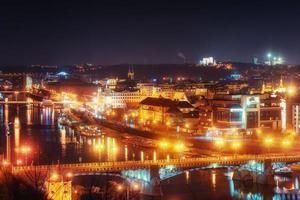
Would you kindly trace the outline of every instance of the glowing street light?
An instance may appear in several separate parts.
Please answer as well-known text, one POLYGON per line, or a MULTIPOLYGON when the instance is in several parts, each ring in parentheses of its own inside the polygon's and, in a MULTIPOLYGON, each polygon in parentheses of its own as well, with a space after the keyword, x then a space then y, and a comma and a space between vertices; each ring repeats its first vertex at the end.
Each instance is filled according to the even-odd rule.
POLYGON ((273 144, 274 140, 272 137, 266 137, 264 140, 264 144, 267 146, 269 146, 273 144))
POLYGON ((270 146, 273 144, 274 140, 272 137, 266 137, 264 140, 264 144, 267 146, 268 150, 269 153, 270 151, 270 146))
POLYGON ((223 139, 217 139, 219 140, 215 140, 215 142, 214 142, 216 147, 220 148, 220 150, 223 146, 224 148, 225 142, 223 139))
POLYGON ((69 172, 65 175, 69 178, 72 178, 73 176, 74 175, 70 172, 69 172))
POLYGON ((50 178, 50 180, 55 181, 57 181, 59 176, 58 175, 57 173, 53 173, 50 178))
POLYGON ((241 148, 241 143, 237 141, 236 141, 232 143, 231 146, 234 151, 234 152, 236 156, 237 150, 241 148))
POLYGON ((296 87, 291 85, 289 86, 288 86, 286 91, 287 91, 288 96, 294 96, 296 93, 296 87))
POLYGON ((3 166, 8 166, 9 164, 10 163, 6 160, 5 159, 2 163, 3 166))
POLYGON ((262 131, 261 129, 257 129, 256 131, 257 135, 261 135, 262 131))
POLYGON ((138 183, 134 183, 133 182, 132 187, 134 191, 138 191, 140 189, 140 185, 138 183))
POLYGON ((122 184, 118 184, 116 187, 116 188, 118 192, 122 192, 124 190, 124 186, 122 184))
POLYGON ((164 150, 168 148, 169 147, 169 143, 167 141, 163 140, 159 143, 160 148, 164 149, 164 150))
POLYGON ((292 142, 290 141, 292 140, 286 139, 282 140, 281 143, 282 147, 286 148, 290 147, 292 142))
POLYGON ((184 150, 185 148, 185 147, 184 143, 180 142, 177 143, 177 145, 176 143, 174 147, 176 151, 180 152, 184 150))
POLYGON ((167 127, 169 128, 171 124, 171 122, 169 121, 167 121, 166 124, 167 127))
POLYGON ((17 165, 22 165, 23 161, 22 163, 22 160, 19 159, 16 161, 17 165))

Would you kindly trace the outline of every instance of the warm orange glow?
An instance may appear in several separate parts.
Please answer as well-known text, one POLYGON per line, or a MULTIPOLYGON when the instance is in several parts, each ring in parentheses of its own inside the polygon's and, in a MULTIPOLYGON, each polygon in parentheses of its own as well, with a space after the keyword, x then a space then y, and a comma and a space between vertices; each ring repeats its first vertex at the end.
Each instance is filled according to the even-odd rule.
POLYGON ((237 142, 233 142, 231 145, 231 146, 234 150, 238 150, 241 146, 241 143, 236 141, 237 142))
POLYGON ((93 147, 97 150, 101 150, 104 149, 104 145, 102 144, 97 144, 93 147))
POLYGON ((219 148, 224 146, 225 145, 225 141, 223 139, 219 139, 215 141, 215 145, 219 148))
POLYGON ((68 172, 66 176, 69 178, 72 178, 73 176, 74 175, 70 172, 68 172))
POLYGON ((285 139, 281 141, 282 148, 283 147, 285 147, 286 148, 291 146, 292 142, 290 139, 285 139))
POLYGON ((180 142, 177 143, 177 145, 176 143, 174 147, 176 151, 182 151, 186 148, 185 147, 184 143, 180 142))
POLYGON ((295 86, 291 85, 287 87, 287 91, 286 89, 288 95, 290 96, 294 96, 295 95, 297 90, 295 86))
POLYGON ((261 129, 257 129, 256 132, 258 135, 261 135, 262 131, 261 129))
POLYGON ((162 141, 161 141, 159 145, 161 147, 159 148, 165 149, 169 147, 169 142, 168 142, 164 140, 162 141))
POLYGON ((185 123, 185 127, 187 130, 190 126, 188 123, 185 123))
POLYGON ((168 120, 166 123, 166 127, 167 125, 169 127, 171 124, 170 120, 169 122, 168 120))
POLYGON ((122 192, 124 188, 123 185, 119 184, 118 184, 116 188, 118 192, 122 192))
POLYGON ((5 160, 2 162, 3 166, 5 166, 9 165, 9 162, 5 160))
POLYGON ((268 138, 267 136, 264 140, 264 144, 267 146, 269 146, 273 144, 274 140, 273 138, 269 136, 268 138))
POLYGON ((132 188, 133 186, 133 190, 137 191, 138 189, 139 191, 140 187, 138 183, 133 183, 132 188))
POLYGON ((22 160, 18 159, 16 163, 18 164, 16 165, 22 165, 23 161, 22 163, 22 160))
POLYGON ((58 178, 58 174, 57 173, 53 173, 50 178, 51 180, 56 181, 58 178))

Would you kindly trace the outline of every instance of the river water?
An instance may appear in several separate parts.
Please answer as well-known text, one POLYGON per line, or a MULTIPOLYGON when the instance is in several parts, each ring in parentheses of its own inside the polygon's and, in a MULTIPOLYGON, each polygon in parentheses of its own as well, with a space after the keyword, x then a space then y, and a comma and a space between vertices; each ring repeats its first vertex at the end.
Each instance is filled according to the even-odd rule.
MULTIPOLYGON (((12 162, 16 163, 17 160, 22 160, 23 164, 36 164, 61 163, 87 162, 102 161, 133 160, 163 158, 167 156, 174 157, 178 155, 156 150, 152 148, 138 145, 139 139, 134 144, 125 142, 124 138, 115 133, 104 130, 104 134, 99 137, 93 138, 82 137, 76 133, 73 129, 59 125, 57 120, 61 110, 54 110, 51 108, 42 108, 26 105, 12 106, 2 105, 0 108, 1 129, 0 146, 1 153, 6 157, 7 145, 8 144, 12 162), (32 150, 26 155, 20 153, 18 149, 29 146, 32 150), (9 127, 10 132, 10 136, 6 136, 6 127, 9 127), (102 148, 94 148, 100 144, 102 148)), ((216 169, 214 170, 198 170, 187 172, 169 179, 162 182, 161 186, 163 195, 162 199, 167 200, 212 199, 283 199, 275 196, 273 191, 276 186, 258 186, 254 184, 245 184, 233 181, 227 174, 227 170, 223 169, 216 169)), ((279 188, 296 189, 299 187, 298 181, 299 175, 297 173, 289 179, 285 179, 281 178, 279 182, 279 188)))

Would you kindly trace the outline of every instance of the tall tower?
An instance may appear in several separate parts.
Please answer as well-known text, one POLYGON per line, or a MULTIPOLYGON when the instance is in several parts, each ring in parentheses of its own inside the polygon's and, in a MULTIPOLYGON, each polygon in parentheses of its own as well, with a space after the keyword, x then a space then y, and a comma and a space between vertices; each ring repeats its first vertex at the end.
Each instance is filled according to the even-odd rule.
POLYGON ((128 79, 133 80, 134 80, 134 72, 133 67, 129 67, 127 77, 128 75, 128 79))

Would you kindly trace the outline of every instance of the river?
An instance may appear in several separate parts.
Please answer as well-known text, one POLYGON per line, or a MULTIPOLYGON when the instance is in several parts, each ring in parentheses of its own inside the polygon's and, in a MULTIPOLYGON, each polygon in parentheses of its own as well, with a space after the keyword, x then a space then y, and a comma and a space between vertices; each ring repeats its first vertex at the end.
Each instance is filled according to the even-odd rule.
MULTIPOLYGON (((80 136, 72 129, 58 124, 57 120, 61 110, 54 110, 51 108, 43 108, 25 105, 2 105, 0 108, 1 127, 2 133, 0 137, 0 148, 2 153, 6 156, 7 141, 10 145, 11 159, 15 164, 17 160, 21 160, 25 165, 25 159, 27 164, 67 163, 105 161, 135 160, 159 158, 163 158, 167 156, 174 157, 178 155, 156 150, 150 147, 139 146, 137 143, 133 144, 126 142, 122 136, 117 133, 111 133, 104 130, 104 134, 98 137, 93 138, 80 136), (30 147, 31 151, 26 155, 22 154, 17 150, 23 147, 30 147), (5 127, 10 126, 10 136, 6 136, 5 127), (94 148, 101 144, 101 148, 94 148)), ((276 199, 273 191, 276 186, 258 186, 254 184, 245 184, 233 181, 227 174, 227 170, 223 169, 217 169, 213 170, 197 170, 181 174, 162 182, 161 186, 163 195, 162 200, 214 199, 276 199)), ((299 175, 295 174, 291 179, 282 179, 278 186, 281 188, 285 187, 289 189, 299 187, 298 182, 299 175)), ((81 183, 80 179, 74 182, 81 183)))

